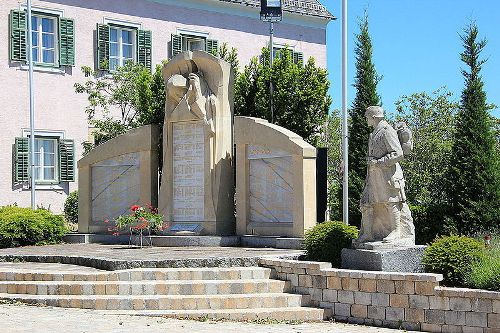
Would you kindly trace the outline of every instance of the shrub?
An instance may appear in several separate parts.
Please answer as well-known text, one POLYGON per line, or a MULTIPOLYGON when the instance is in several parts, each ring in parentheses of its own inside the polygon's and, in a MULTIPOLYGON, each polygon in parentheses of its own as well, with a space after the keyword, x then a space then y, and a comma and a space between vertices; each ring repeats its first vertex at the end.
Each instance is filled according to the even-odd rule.
POLYGON ((463 236, 452 235, 450 236, 443 236, 437 239, 424 251, 423 264, 427 272, 442 274, 444 278, 443 282, 445 285, 458 287, 465 286, 465 277, 470 273, 472 265, 480 261, 484 255, 484 245, 475 239, 463 236))
POLYGON ((70 223, 77 224, 78 222, 78 191, 74 191, 69 194, 64 204, 64 215, 66 219, 67 222, 70 223))
POLYGON ((469 273, 466 277, 466 283, 470 288, 486 289, 500 292, 500 253, 496 253, 496 255, 488 255, 486 256, 476 263, 472 265, 471 269, 469 273))
POLYGON ((348 226, 341 222, 333 222, 331 221, 318 224, 310 230, 306 232, 304 246, 308 260, 331 262, 334 267, 340 267, 341 261, 341 252, 342 248, 350 248, 352 240, 358 237, 358 229, 354 226, 348 226))
POLYGON ((61 242, 62 238, 67 231, 65 226, 63 217, 60 215, 55 215, 49 211, 42 209, 33 210, 29 208, 23 208, 12 206, 0 207, 0 247, 11 247, 31 245, 36 245, 51 244, 61 242))
POLYGON ((449 235, 456 232, 456 229, 454 228, 453 221, 449 218, 448 209, 445 205, 432 205, 428 206, 424 205, 412 205, 410 208, 416 232, 416 244, 429 244, 437 237, 441 235, 449 235))

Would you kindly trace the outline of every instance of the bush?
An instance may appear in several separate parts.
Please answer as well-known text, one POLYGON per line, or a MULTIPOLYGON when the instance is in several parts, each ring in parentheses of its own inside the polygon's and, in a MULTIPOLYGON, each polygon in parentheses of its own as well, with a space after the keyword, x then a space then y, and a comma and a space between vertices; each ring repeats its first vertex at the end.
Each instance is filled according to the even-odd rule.
POLYGON ((63 217, 60 215, 55 215, 44 209, 33 210, 29 208, 23 208, 11 206, 0 207, 0 247, 11 247, 31 245, 36 245, 51 244, 60 242, 67 231, 65 226, 63 217))
POLYGON ((496 255, 488 255, 486 256, 476 263, 472 265, 471 269, 469 273, 466 277, 466 283, 469 287, 473 288, 482 289, 486 289, 500 292, 500 253, 496 253, 496 255))
POLYGON ((443 283, 448 286, 461 287, 466 285, 465 278, 470 272, 473 265, 480 261, 484 256, 484 245, 475 239, 463 236, 451 235, 453 236, 444 236, 439 238, 424 251, 423 264, 427 272, 434 273, 443 274, 444 278, 443 283))
POLYGON ((341 250, 344 248, 348 248, 351 246, 352 240, 358 238, 358 229, 354 226, 348 226, 341 222, 333 222, 331 221, 318 224, 310 230, 306 232, 304 246, 308 260, 331 262, 334 267, 340 267, 341 263, 341 250))
POLYGON ((439 236, 444 235, 449 235, 456 232, 456 229, 454 228, 453 221, 449 218, 448 209, 445 205, 433 205, 429 206, 423 205, 412 205, 410 208, 416 232, 416 244, 429 244, 439 236))
POLYGON ((70 223, 77 224, 78 222, 78 191, 74 191, 69 194, 64 204, 64 215, 66 219, 67 222, 70 223))

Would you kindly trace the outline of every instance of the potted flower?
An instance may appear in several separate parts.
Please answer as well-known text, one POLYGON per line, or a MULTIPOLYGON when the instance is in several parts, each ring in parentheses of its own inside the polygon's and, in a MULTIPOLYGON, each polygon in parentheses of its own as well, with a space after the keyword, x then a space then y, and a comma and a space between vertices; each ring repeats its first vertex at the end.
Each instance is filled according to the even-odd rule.
MULTIPOLYGON (((130 240, 134 234, 139 236, 140 245, 142 249, 143 237, 145 235, 151 236, 151 232, 159 232, 163 230, 163 222, 164 218, 163 215, 159 214, 157 209, 148 203, 147 208, 137 205, 132 205, 130 208, 131 213, 127 215, 120 215, 115 220, 115 227, 107 230, 112 231, 114 235, 119 235, 121 231, 126 230, 130 235, 130 240)), ((151 238, 148 239, 151 245, 151 238)))

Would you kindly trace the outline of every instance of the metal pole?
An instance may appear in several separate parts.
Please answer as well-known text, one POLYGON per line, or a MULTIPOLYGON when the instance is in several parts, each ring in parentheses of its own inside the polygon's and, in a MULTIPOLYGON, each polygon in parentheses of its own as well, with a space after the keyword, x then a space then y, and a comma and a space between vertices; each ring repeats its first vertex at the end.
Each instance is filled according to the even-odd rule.
POLYGON ((29 173, 31 196, 31 208, 36 209, 35 180, 35 136, 34 132, 35 124, 35 117, 34 113, 35 111, 34 98, 33 75, 32 43, 31 4, 31 0, 27 0, 27 24, 28 28, 27 49, 28 60, 29 70, 29 95, 30 117, 30 142, 29 146, 30 160, 30 173, 29 173))
POLYGON ((342 0, 342 149, 343 171, 343 220, 345 224, 349 224, 348 199, 348 133, 347 110, 347 0, 342 0))
POLYGON ((274 25, 272 21, 270 23, 270 101, 271 119, 271 123, 274 123, 274 114, 273 95, 273 90, 272 73, 274 53, 273 43, 274 25))

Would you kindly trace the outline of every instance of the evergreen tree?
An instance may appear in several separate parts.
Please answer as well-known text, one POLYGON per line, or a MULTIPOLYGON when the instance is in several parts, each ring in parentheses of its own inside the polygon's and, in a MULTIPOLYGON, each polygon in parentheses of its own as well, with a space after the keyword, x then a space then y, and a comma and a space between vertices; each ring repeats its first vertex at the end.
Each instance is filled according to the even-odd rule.
POLYGON ((367 144, 371 130, 367 124, 365 116, 365 111, 368 106, 376 105, 380 105, 380 97, 377 93, 377 85, 380 80, 372 60, 372 44, 369 32, 368 16, 365 14, 359 24, 360 32, 356 36, 357 39, 355 48, 356 62, 356 73, 354 86, 356 89, 356 95, 352 107, 349 111, 350 120, 349 129, 349 147, 348 151, 349 157, 348 163, 349 173, 349 224, 360 226, 361 218, 361 213, 359 209, 359 202, 363 190, 366 173, 367 163, 367 144))
POLYGON ((500 190, 499 157, 496 151, 492 119, 489 113, 491 107, 487 104, 484 86, 480 73, 482 66, 487 60, 480 59, 480 54, 486 45, 486 39, 478 40, 478 29, 475 24, 471 24, 464 29, 464 34, 460 36, 465 50, 461 54, 461 59, 466 65, 466 69, 462 71, 465 81, 465 87, 462 93, 460 109, 457 116, 455 135, 449 171, 449 183, 447 193, 453 219, 459 232, 468 234, 497 227, 500 222, 500 190))

